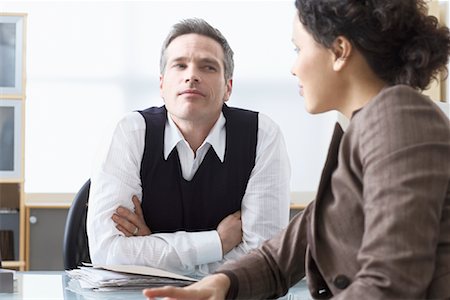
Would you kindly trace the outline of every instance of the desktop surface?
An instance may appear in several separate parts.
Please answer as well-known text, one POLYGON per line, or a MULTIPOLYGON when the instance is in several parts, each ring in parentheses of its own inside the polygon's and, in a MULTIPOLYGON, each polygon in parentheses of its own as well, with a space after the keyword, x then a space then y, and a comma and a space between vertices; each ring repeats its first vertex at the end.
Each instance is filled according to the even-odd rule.
MULTIPOLYGON (((70 300, 74 299, 78 300, 87 299, 131 299, 144 299, 141 290, 106 292, 96 292, 91 290, 81 289, 77 281, 71 279, 65 272, 55 271, 31 271, 27 272, 16 272, 14 283, 14 293, 0 293, 0 299, 11 300, 21 299, 22 300, 54 300, 58 299, 70 300)), ((288 291, 285 296, 278 299, 293 300, 305 300, 312 299, 307 288, 306 281, 302 280, 288 291)))

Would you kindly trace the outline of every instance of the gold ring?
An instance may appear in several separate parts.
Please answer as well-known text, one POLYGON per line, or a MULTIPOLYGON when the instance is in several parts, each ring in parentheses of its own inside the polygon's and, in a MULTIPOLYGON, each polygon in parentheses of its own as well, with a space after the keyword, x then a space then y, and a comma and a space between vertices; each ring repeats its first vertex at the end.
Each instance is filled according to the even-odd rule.
POLYGON ((139 229, 140 228, 136 227, 132 234, 135 236, 136 234, 137 236, 137 234, 139 230, 139 229))

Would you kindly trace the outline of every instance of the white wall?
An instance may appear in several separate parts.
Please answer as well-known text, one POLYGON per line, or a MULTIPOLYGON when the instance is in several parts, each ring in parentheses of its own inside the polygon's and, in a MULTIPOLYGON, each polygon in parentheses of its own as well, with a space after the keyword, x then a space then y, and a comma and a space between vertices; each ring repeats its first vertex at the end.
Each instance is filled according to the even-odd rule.
POLYGON ((233 94, 229 104, 261 111, 273 118, 281 127, 284 133, 292 165, 292 179, 291 186, 293 191, 314 191, 318 183, 336 114, 330 113, 317 116, 308 116, 303 107, 303 99, 299 97, 295 78, 289 72, 295 56, 291 42, 292 19, 295 13, 293 1, 276 0, 271 1, 94 1, 0 1, 1 12, 28 12, 27 41, 27 78, 25 168, 25 191, 29 193, 75 192, 90 175, 92 160, 100 142, 111 130, 117 119, 126 112, 154 105, 162 105, 158 90, 159 58, 161 44, 172 25, 183 18, 202 17, 221 30, 228 39, 235 52, 235 70, 233 94))

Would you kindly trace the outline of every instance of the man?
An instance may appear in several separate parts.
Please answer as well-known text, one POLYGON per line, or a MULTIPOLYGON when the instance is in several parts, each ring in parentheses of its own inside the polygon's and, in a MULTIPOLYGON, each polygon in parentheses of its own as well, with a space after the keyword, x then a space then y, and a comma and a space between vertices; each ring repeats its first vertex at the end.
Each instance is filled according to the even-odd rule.
POLYGON ((287 225, 289 208, 289 178, 290 170, 283 138, 278 127, 266 116, 250 111, 228 107, 224 103, 229 99, 232 89, 233 53, 226 40, 219 31, 201 19, 189 19, 176 24, 163 45, 161 59, 160 92, 166 106, 128 114, 117 126, 110 145, 98 168, 93 172, 87 223, 91 259, 94 264, 133 264, 153 266, 179 273, 201 276, 210 273, 226 260, 235 259, 274 235, 287 225))

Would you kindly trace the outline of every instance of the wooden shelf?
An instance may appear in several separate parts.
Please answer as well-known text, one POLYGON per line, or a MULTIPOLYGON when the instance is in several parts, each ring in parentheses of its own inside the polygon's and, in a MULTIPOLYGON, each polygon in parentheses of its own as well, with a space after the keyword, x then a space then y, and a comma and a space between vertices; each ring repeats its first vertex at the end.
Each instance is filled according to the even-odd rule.
POLYGON ((34 208, 69 208, 76 194, 74 193, 27 193, 25 196, 25 207, 34 208))
POLYGON ((292 204, 291 202, 290 207, 290 209, 293 210, 300 210, 305 209, 307 204, 292 204))
POLYGON ((24 182, 24 180, 22 179, 8 179, 0 178, 0 183, 14 183, 23 184, 24 182))
POLYGON ((1 264, 2 264, 2 268, 13 269, 19 269, 23 270, 25 267, 25 261, 2 261, 1 264))

